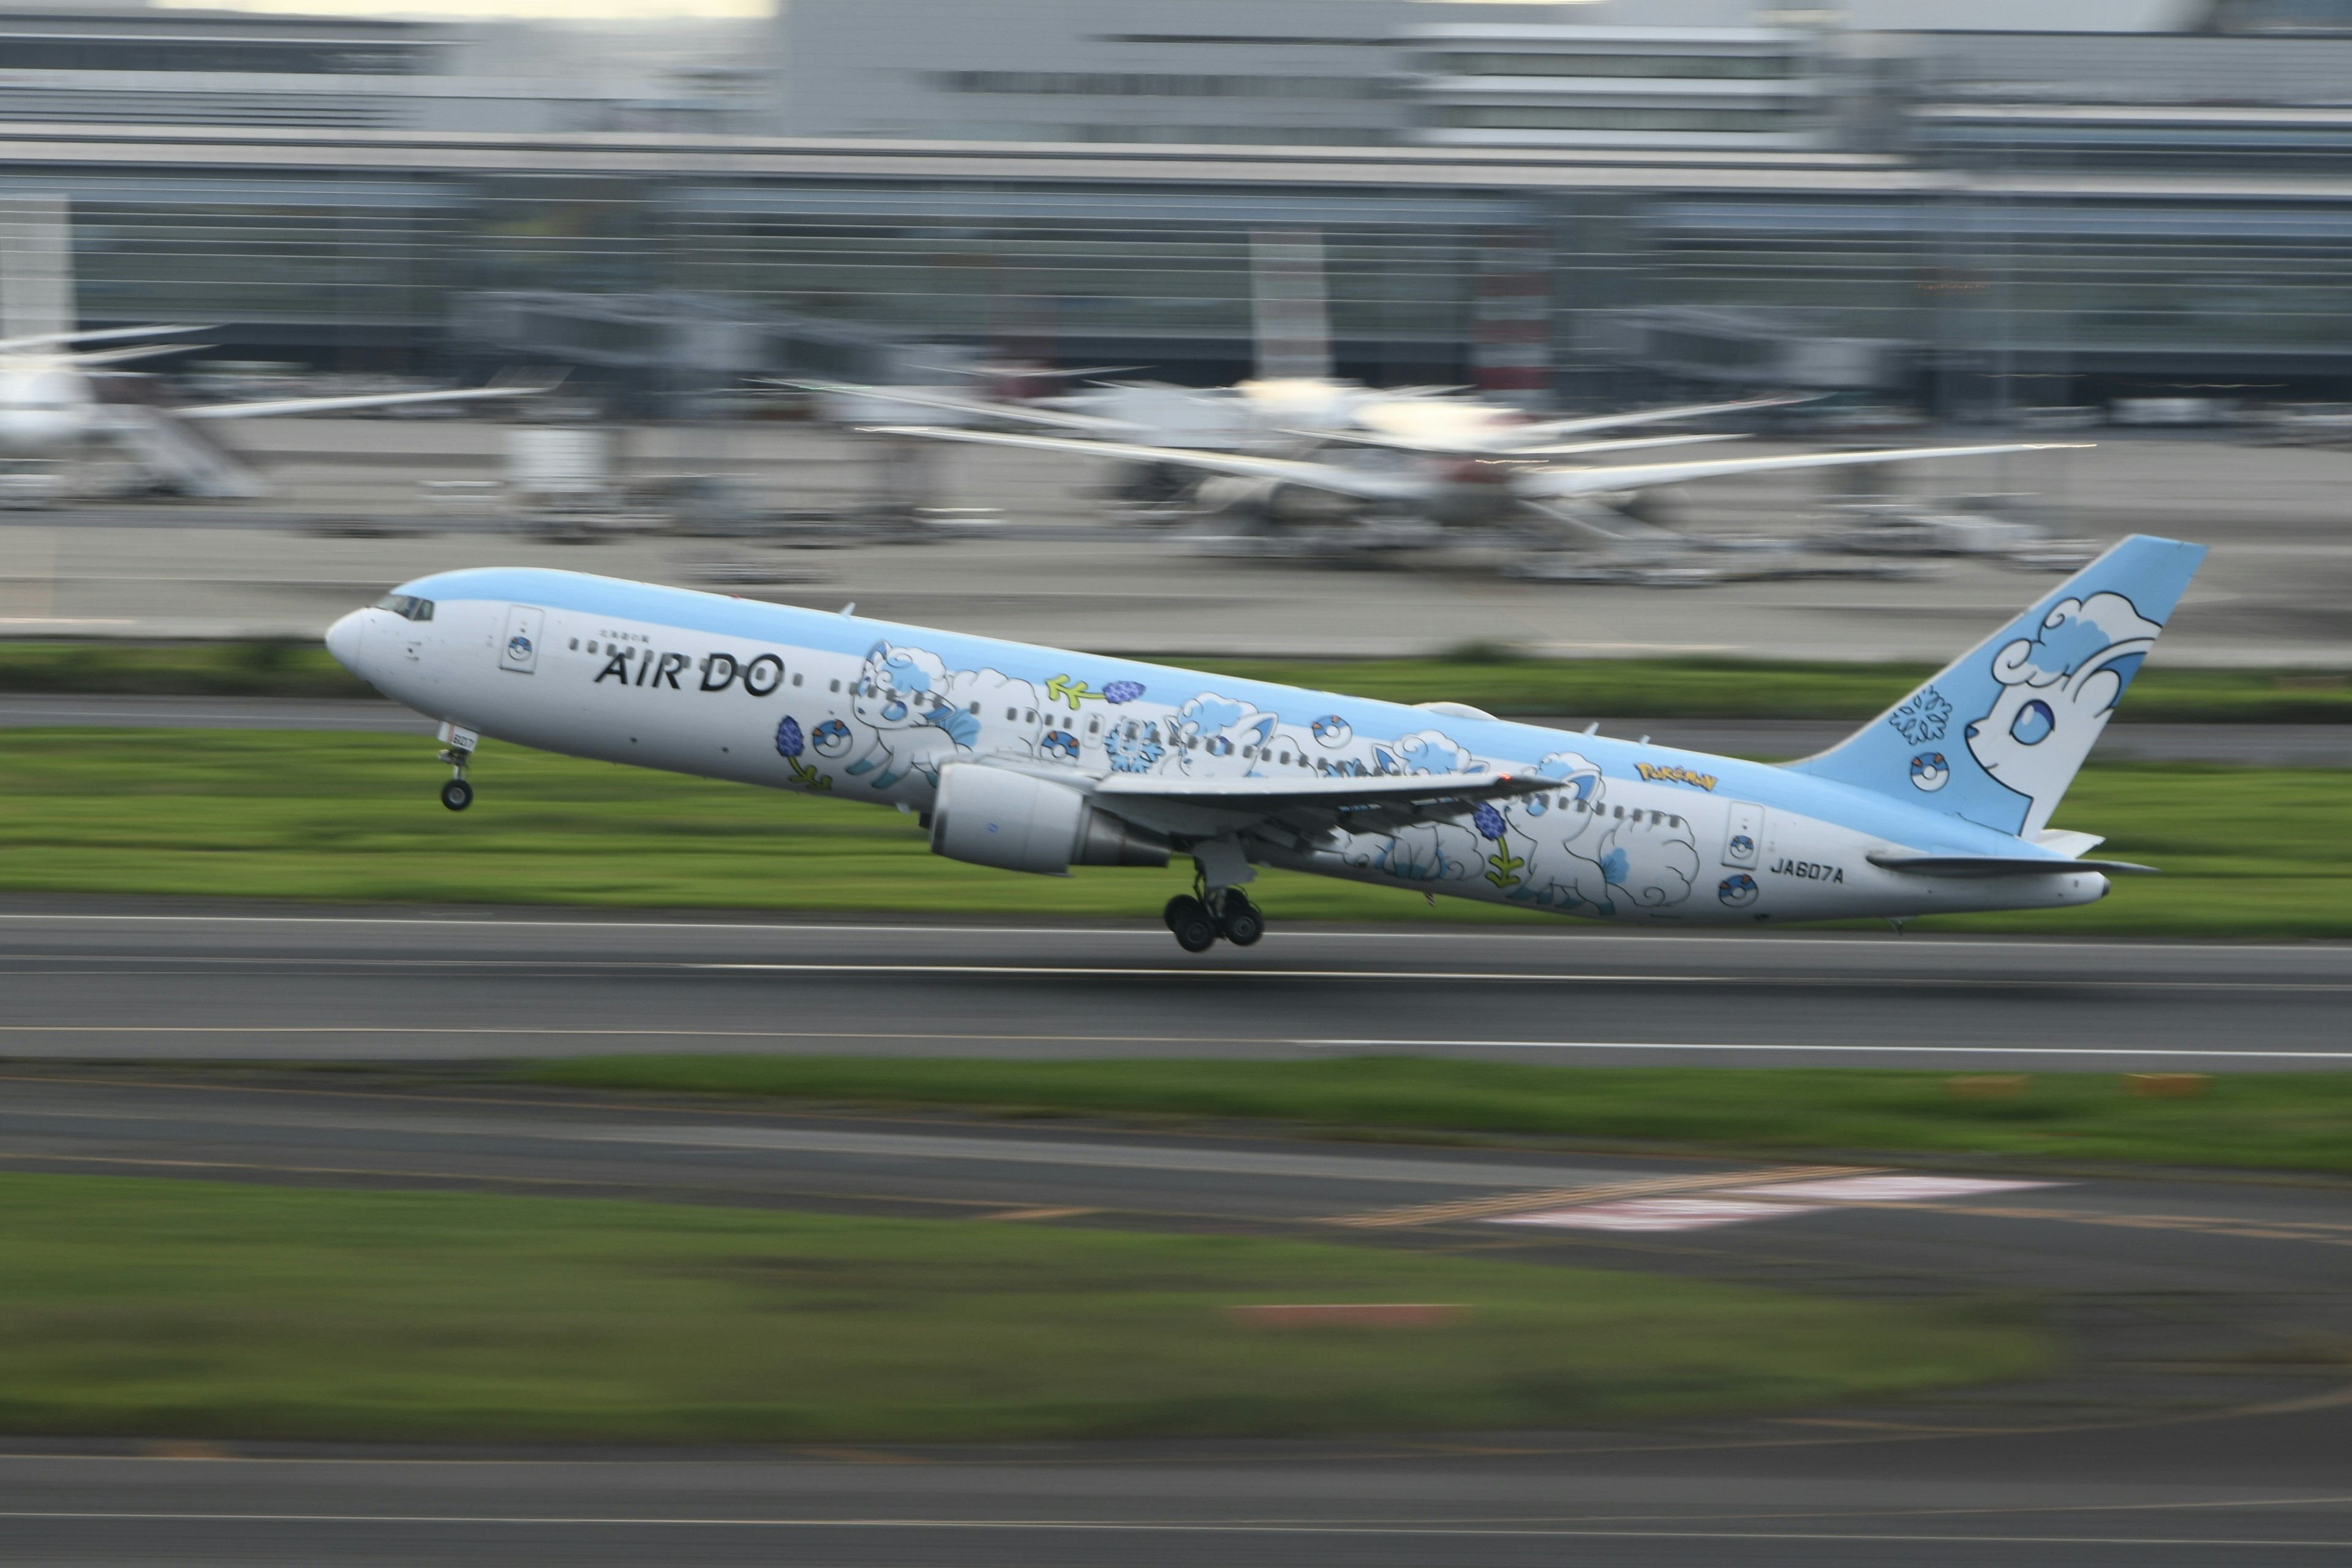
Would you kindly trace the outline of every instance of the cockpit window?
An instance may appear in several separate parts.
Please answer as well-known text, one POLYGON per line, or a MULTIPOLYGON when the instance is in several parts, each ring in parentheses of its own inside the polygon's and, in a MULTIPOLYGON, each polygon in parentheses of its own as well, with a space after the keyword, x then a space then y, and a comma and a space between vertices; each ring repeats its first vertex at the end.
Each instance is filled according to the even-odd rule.
POLYGON ((388 610, 414 622, 431 621, 434 617, 435 605, 433 601, 411 595, 394 594, 380 599, 374 607, 388 610))

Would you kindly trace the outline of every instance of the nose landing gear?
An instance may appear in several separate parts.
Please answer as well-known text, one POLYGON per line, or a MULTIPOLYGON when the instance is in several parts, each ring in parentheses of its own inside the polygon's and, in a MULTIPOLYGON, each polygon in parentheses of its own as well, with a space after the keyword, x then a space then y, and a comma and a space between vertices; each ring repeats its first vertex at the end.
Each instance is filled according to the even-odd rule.
POLYGON ((453 777, 440 787, 439 797, 445 807, 452 812, 464 811, 473 803, 475 791, 467 777, 467 770, 479 736, 472 731, 445 721, 439 735, 445 745, 437 759, 453 769, 453 777))

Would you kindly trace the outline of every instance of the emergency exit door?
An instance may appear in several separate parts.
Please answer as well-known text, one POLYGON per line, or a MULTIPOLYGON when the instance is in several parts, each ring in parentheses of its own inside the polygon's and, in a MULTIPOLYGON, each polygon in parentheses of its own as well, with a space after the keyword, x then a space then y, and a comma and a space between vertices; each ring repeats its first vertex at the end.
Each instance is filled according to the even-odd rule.
POLYGON ((1725 865, 1752 870, 1758 866, 1763 837, 1764 810, 1759 805, 1735 802, 1730 805, 1722 859, 1725 865))
POLYGON ((535 672, 545 612, 538 608, 516 605, 509 609, 499 658, 499 667, 508 671, 528 674, 535 672))

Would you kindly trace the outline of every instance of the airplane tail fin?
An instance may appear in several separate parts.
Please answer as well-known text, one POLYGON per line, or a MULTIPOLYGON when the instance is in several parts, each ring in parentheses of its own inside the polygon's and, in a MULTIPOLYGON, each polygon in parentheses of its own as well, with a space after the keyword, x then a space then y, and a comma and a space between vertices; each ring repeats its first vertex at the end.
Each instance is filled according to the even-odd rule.
POLYGON ((2116 544, 2005 626, 1837 746, 1790 765, 1791 770, 1884 794, 2025 837, 2040 835, 2207 552, 2204 546, 2136 534, 2116 544))

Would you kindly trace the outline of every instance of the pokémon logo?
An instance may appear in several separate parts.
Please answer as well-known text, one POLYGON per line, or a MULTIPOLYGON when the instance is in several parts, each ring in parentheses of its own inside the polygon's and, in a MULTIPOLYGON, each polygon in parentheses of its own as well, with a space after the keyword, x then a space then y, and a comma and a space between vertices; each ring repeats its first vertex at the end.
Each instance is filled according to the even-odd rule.
POLYGON ((1716 775, 1698 773, 1684 767, 1646 763, 1635 763, 1636 773, 1645 781, 1676 783, 1690 785, 1709 792, 1715 791, 1718 781, 1716 775))

